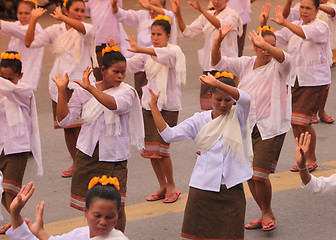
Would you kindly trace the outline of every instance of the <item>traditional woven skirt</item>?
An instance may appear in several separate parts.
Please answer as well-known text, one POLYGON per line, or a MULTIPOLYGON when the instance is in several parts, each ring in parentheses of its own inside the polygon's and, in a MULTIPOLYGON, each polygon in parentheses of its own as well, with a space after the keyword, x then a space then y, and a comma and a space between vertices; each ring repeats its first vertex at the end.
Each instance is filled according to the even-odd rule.
POLYGON ((3 186, 4 192, 12 194, 15 196, 19 193, 20 189, 21 189, 22 181, 26 167, 29 154, 29 152, 18 153, 14 154, 4 155, 4 151, 3 150, 0 156, 0 170, 2 171, 3 175, 3 186))
MULTIPOLYGON (((152 159, 162 159, 162 157, 168 157, 171 155, 169 150, 170 144, 165 142, 162 138, 158 132, 152 115, 150 111, 143 109, 143 113, 145 132, 145 146, 141 154, 142 157, 152 159)), ((169 126, 172 127, 176 126, 178 118, 178 111, 168 111, 162 110, 161 113, 164 119, 169 126)))
POLYGON ((274 173, 276 168, 279 157, 283 144, 285 137, 285 133, 266 140, 262 140, 260 133, 256 125, 255 125, 253 129, 252 135, 253 153, 253 175, 252 179, 264 182, 266 180, 267 180, 270 173, 274 173))
MULTIPOLYGON (((82 119, 80 117, 75 120, 75 122, 70 125, 66 127, 60 127, 57 122, 56 117, 57 104, 56 102, 52 100, 52 106, 54 122, 54 129, 74 128, 81 127, 83 123, 82 119)), ((73 91, 73 90, 67 88, 66 93, 67 91, 67 101, 68 103, 72 95, 73 91)))
POLYGON ((299 87, 297 79, 293 88, 292 86, 292 114, 291 123, 294 125, 298 125, 307 127, 312 123, 313 114, 316 114, 326 90, 328 85, 318 86, 299 87))
POLYGON ((122 201, 121 206, 124 207, 125 205, 127 185, 127 175, 128 171, 127 166, 127 160, 118 162, 107 162, 99 161, 99 148, 97 143, 97 145, 92 156, 92 157, 85 154, 80 151, 77 152, 76 159, 74 166, 74 173, 72 177, 71 190, 71 199, 70 206, 74 208, 82 211, 84 210, 86 194, 88 190, 88 185, 91 179, 96 176, 100 177, 104 175, 118 178, 120 186, 120 192, 122 201))
POLYGON ((235 239, 244 239, 244 226, 246 202, 242 183, 228 189, 222 184, 220 192, 206 191, 190 187, 189 194, 185 210, 181 236, 181 239, 193 240, 204 239, 214 240, 235 239))

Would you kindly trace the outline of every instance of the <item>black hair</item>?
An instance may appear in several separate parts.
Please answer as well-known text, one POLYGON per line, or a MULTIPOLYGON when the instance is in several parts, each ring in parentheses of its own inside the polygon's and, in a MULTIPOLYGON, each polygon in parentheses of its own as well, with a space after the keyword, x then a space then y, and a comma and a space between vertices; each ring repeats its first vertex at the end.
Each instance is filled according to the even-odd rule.
POLYGON ((155 20, 152 25, 151 27, 156 26, 162 26, 164 30, 167 34, 168 36, 171 32, 171 26, 169 22, 165 20, 155 20))
POLYGON ((22 3, 23 3, 30 6, 32 8, 30 9, 35 9, 36 5, 35 7, 35 3, 31 2, 32 1, 19 0, 18 5, 16 6, 18 6, 22 3))
MULTIPOLYGON (((317 10, 320 5, 320 0, 312 0, 313 4, 316 8, 317 10)), ((301 0, 300 1, 301 3, 301 0)))
POLYGON ((84 0, 68 0, 66 3, 65 7, 68 12, 71 6, 72 6, 74 2, 82 2, 85 6, 85 4, 84 0))
MULTIPOLYGON (((223 83, 233 87, 236 87, 236 85, 233 79, 226 77, 220 77, 218 78, 217 79, 217 80, 223 83)), ((214 87, 210 87, 210 95, 211 95, 216 92, 216 89, 218 89, 214 87)))
MULTIPOLYGON (((11 68, 15 74, 21 74, 22 70, 22 62, 20 60, 14 59, 1 59, 0 66, 0 68, 11 68)), ((11 54, 18 54, 18 52, 14 51, 6 51, 6 53, 11 54)))
POLYGON ((93 203, 94 198, 106 199, 107 200, 116 201, 117 205, 118 212, 121 206, 121 196, 119 191, 112 185, 106 185, 104 186, 99 183, 96 184, 96 185, 89 189, 86 195, 85 202, 85 206, 87 210, 90 208, 92 201, 93 203))
POLYGON ((275 39, 276 41, 276 36, 275 35, 272 31, 268 30, 263 30, 261 31, 261 35, 262 37, 269 36, 273 36, 275 39))
POLYGON ((165 7, 166 5, 166 0, 161 0, 162 6, 165 7))
POLYGON ((126 62, 126 59, 121 52, 116 51, 112 51, 110 52, 106 52, 102 58, 102 65, 107 69, 112 65, 117 62, 124 61, 122 62, 126 62))

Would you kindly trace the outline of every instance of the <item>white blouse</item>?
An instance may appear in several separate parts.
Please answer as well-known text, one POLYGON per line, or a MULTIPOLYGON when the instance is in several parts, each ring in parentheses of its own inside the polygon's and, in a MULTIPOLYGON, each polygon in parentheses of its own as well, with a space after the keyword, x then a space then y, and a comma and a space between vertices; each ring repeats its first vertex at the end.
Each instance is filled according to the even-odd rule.
MULTIPOLYGON (((154 21, 150 16, 148 10, 137 10, 139 11, 131 10, 125 10, 120 7, 118 11, 115 15, 116 19, 121 23, 129 26, 137 28, 137 44, 142 47, 148 47, 152 45, 151 36, 151 26, 154 21)), ((176 22, 175 17, 173 12, 163 9, 165 15, 169 17, 172 21, 170 38, 168 42, 172 44, 177 44, 177 35, 176 22)))
POLYGON ((0 125, 1 123, 0 132, 0 153, 3 149, 5 155, 26 152, 31 152, 31 133, 32 129, 31 108, 31 100, 33 93, 33 89, 27 85, 23 83, 14 84, 8 80, 0 77, 0 97, 6 97, 10 101, 18 103, 21 109, 24 122, 23 135, 19 136, 15 135, 15 126, 10 127, 7 122, 12 120, 11 119, 7 119, 6 114, 5 107, 0 105, 0 125))
MULTIPOLYGON (((176 58, 176 54, 175 50, 166 47, 160 48, 153 48, 157 56, 156 57, 145 54, 137 54, 131 58, 127 58, 127 72, 135 73, 144 69, 146 63, 152 59, 157 62, 160 63, 169 68, 168 71, 168 81, 166 91, 167 99, 166 103, 162 104, 157 104, 160 110, 174 111, 178 111, 182 110, 182 99, 181 89, 180 85, 176 83, 176 73, 175 68, 176 58)), ((141 99, 142 107, 147 110, 151 110, 148 104, 148 101, 151 96, 149 92, 148 87, 152 89, 155 94, 158 90, 158 86, 157 82, 160 79, 155 78, 149 81, 148 80, 148 84, 142 87, 143 95, 141 99)))
MULTIPOLYGON (((52 69, 49 75, 49 90, 52 100, 57 102, 58 92, 57 85, 51 80, 60 72, 63 76, 67 71, 70 81, 68 87, 71 89, 77 89, 81 87, 77 84, 72 81, 75 80, 81 80, 82 78, 83 72, 87 66, 92 66, 91 61, 91 55, 95 33, 94 28, 91 24, 83 23, 86 31, 85 35, 79 33, 81 36, 81 50, 79 62, 78 64, 75 64, 74 59, 74 48, 66 52, 60 56, 56 56, 56 58, 52 69)), ((52 43, 61 35, 67 31, 65 22, 60 24, 55 24, 47 28, 42 32, 40 34, 36 35, 34 40, 31 45, 31 48, 37 48, 48 45, 52 43)), ((90 81, 92 84, 95 80, 92 74, 90 76, 90 81)))
POLYGON ((316 178, 315 176, 311 175, 311 179, 305 186, 302 182, 302 188, 313 194, 317 194, 334 195, 336 194, 336 174, 334 174, 329 177, 320 177, 316 178))
POLYGON ((289 131, 291 126, 290 122, 291 118, 291 92, 287 85, 290 81, 291 73, 291 57, 284 51, 285 59, 282 63, 277 62, 274 58, 266 65, 253 69, 256 60, 256 56, 252 57, 245 56, 238 58, 232 58, 222 57, 221 61, 214 67, 221 71, 229 71, 240 78, 239 88, 247 92, 251 98, 251 104, 249 116, 251 132, 256 124, 263 140, 271 138, 289 131))
MULTIPOLYGON (((252 177, 249 165, 245 158, 244 165, 234 159, 229 158, 231 152, 231 148, 226 156, 223 153, 223 138, 219 138, 221 139, 209 150, 203 153, 197 157, 197 161, 193 171, 189 185, 198 189, 216 192, 220 191, 221 184, 225 184, 228 189, 247 180, 252 177), (234 167, 234 164, 240 164, 240 167, 234 167)), ((196 113, 191 117, 185 120, 176 126, 172 128, 167 125, 166 129, 160 133, 165 142, 171 143, 186 140, 193 140, 204 126, 212 120, 212 110, 204 111, 205 112, 196 113)), ((250 102, 250 98, 247 93, 241 90, 238 90, 240 95, 236 105, 238 119, 241 127, 241 134, 243 139, 245 137, 244 132, 245 127, 249 112, 250 102)))
POLYGON ((279 47, 288 45, 288 52, 292 58, 292 63, 293 75, 291 78, 290 85, 294 87, 296 76, 298 79, 299 86, 320 86, 330 84, 331 80, 331 74, 330 70, 331 60, 330 34, 328 26, 323 20, 316 19, 309 24, 303 25, 301 20, 299 21, 295 21, 292 23, 301 27, 307 39, 303 39, 299 37, 287 28, 285 28, 275 32, 276 38, 276 43, 279 47))
MULTIPOLYGON (((94 238, 90 238, 90 234, 88 225, 85 227, 80 227, 73 230, 67 233, 57 236, 52 236, 47 240, 85 240, 96 239, 94 238)), ((11 240, 35 240, 39 239, 35 237, 30 231, 26 223, 24 221, 23 224, 14 230, 13 230, 12 226, 6 233, 7 237, 11 240)), ((121 231, 114 229, 110 232, 113 233, 108 237, 110 238, 100 238, 102 239, 113 240, 111 239, 120 240, 128 240, 128 239, 121 231)))
MULTIPOLYGON (((230 15, 225 15, 224 18, 219 19, 222 27, 228 24, 233 25, 233 29, 228 33, 222 42, 220 47, 222 56, 233 57, 238 57, 238 47, 237 42, 238 30, 240 18, 238 12, 232 10, 230 15)), ((198 51, 199 63, 203 71, 209 71, 214 70, 211 64, 211 52, 215 36, 218 29, 214 29, 209 35, 205 37, 204 47, 198 51)), ((186 29, 182 32, 182 36, 189 38, 192 38, 202 33, 205 27, 209 22, 204 16, 205 15, 201 15, 194 20, 191 24, 186 26, 186 29)), ((215 10, 210 10, 212 11, 207 11, 212 15, 214 15, 215 10)))
POLYGON ((237 11, 241 18, 243 26, 244 25, 250 22, 251 22, 250 16, 251 10, 251 0, 235 0, 231 1, 228 1, 227 4, 228 7, 233 9, 237 11))
MULTIPOLYGON (((23 77, 19 81, 25 83, 32 87, 35 91, 37 88, 40 80, 42 65, 42 61, 43 57, 44 49, 43 47, 39 48, 27 48, 24 43, 25 39, 25 35, 28 28, 28 25, 23 26, 19 21, 13 22, 9 22, 1 20, 1 25, 0 34, 4 35, 11 36, 8 46, 8 51, 17 51, 21 56, 23 77)), ((42 27, 37 22, 35 33, 35 36, 43 31, 42 27)))
MULTIPOLYGON (((133 90, 130 89, 120 94, 113 95, 117 104, 117 110, 112 110, 120 116, 121 134, 118 136, 106 136, 106 124, 103 112, 93 124, 83 124, 77 141, 76 148, 91 157, 98 142, 99 144, 99 161, 114 162, 123 161, 130 158, 130 141, 129 118, 129 113, 132 107, 134 97, 136 97, 133 90)), ((62 127, 65 127, 72 124, 81 114, 84 104, 94 96, 84 89, 76 89, 73 94, 68 104, 69 112, 67 116, 58 124, 62 127)))

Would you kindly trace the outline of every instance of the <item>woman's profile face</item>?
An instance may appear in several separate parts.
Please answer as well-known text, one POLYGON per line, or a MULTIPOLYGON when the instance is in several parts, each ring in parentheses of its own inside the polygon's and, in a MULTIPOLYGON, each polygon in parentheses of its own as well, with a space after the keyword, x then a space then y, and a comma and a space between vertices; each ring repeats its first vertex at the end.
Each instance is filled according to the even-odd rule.
POLYGON ((299 11, 300 13, 301 18, 303 22, 303 24, 307 24, 314 20, 315 20, 318 10, 314 4, 313 0, 301 0, 300 5, 299 11))

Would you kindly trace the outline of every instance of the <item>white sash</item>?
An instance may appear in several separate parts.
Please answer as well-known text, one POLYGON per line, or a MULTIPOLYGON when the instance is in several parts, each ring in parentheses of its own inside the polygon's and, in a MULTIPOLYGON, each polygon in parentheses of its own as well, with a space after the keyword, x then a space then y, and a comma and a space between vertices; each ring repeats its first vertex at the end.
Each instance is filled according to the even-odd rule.
MULTIPOLYGON (((104 106, 93 96, 83 107, 82 114, 82 118, 84 123, 88 124, 92 124, 97 120, 100 115, 104 113, 104 117, 106 126, 106 136, 119 136, 121 133, 120 116, 113 111, 108 109, 104 106)), ((140 103, 139 98, 134 88, 129 85, 125 83, 121 83, 121 85, 117 87, 113 87, 106 90, 103 92, 112 96, 121 92, 131 89, 134 91, 135 95, 130 113, 129 122, 130 132, 131 144, 136 146, 141 150, 144 146, 144 127, 141 107, 140 103)))
POLYGON ((194 140, 198 148, 202 153, 207 151, 213 147, 217 143, 222 136, 223 138, 223 147, 222 152, 226 156, 231 148, 231 157, 238 160, 243 166, 245 163, 244 159, 246 158, 251 167, 252 162, 253 154, 249 123, 249 121, 246 122, 244 133, 244 138, 242 140, 241 129, 236 111, 236 107, 234 105, 231 110, 225 115, 221 115, 211 121, 202 128, 194 140))
MULTIPOLYGON (((145 68, 146 76, 149 81, 153 80, 156 77, 159 91, 160 89, 160 94, 159 103, 162 104, 166 103, 167 99, 167 92, 168 74, 169 68, 160 63, 157 62, 152 59, 146 63, 145 68)), ((171 44, 167 44, 167 48, 175 50, 176 54, 175 70, 176 72, 176 82, 178 85, 185 84, 186 82, 186 63, 185 56, 179 46, 171 44)))

